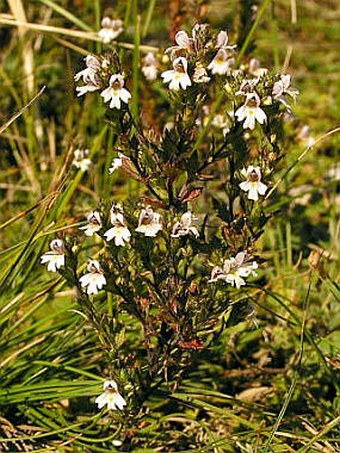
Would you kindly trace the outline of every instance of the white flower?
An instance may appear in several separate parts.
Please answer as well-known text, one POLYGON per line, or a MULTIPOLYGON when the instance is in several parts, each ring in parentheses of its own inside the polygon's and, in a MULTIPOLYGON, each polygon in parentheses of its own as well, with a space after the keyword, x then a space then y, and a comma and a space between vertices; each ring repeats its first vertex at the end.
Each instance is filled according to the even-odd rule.
POLYGON ((129 160, 130 160, 129 158, 122 153, 118 152, 118 157, 113 159, 111 166, 109 169, 109 173, 111 174, 116 170, 122 166, 123 162, 124 159, 129 160))
POLYGON ((235 113, 236 118, 240 122, 245 119, 243 126, 244 130, 248 128, 252 130, 255 128, 255 121, 257 121, 261 124, 265 123, 267 118, 265 113, 260 107, 260 100, 259 96, 255 93, 248 93, 245 104, 240 107, 235 113))
POLYGON ((119 19, 115 19, 117 20, 112 20, 112 24, 111 25, 115 35, 114 37, 117 37, 123 30, 123 22, 119 19))
POLYGON ((166 49, 165 52, 166 54, 169 53, 171 54, 171 59, 173 59, 177 53, 177 52, 182 51, 191 52, 191 51, 193 47, 193 39, 189 38, 188 34, 184 31, 180 31, 176 33, 175 38, 176 46, 172 46, 166 49))
POLYGON ((138 227, 136 228, 136 232, 142 233, 146 236, 151 237, 155 237, 162 228, 161 219, 161 215, 155 212, 149 207, 145 208, 147 209, 143 209, 139 217, 138 223, 138 227))
POLYGON ((287 94, 292 97, 295 101, 299 93, 300 92, 296 89, 290 86, 291 77, 288 73, 287 75, 281 75, 279 81, 275 82, 273 87, 272 94, 274 99, 284 104, 287 109, 290 110, 290 105, 287 99, 284 95, 287 94))
POLYGON ((251 165, 247 167, 246 174, 247 180, 239 184, 239 186, 243 191, 248 192, 248 199, 252 200, 257 201, 259 197, 258 195, 264 195, 267 189, 267 186, 261 182, 261 173, 259 167, 255 167, 251 165))
POLYGON ((57 269, 65 265, 65 249, 63 241, 59 239, 55 239, 50 242, 50 250, 52 251, 46 253, 41 256, 41 264, 47 264, 47 270, 51 272, 57 272, 57 269))
POLYGON ((175 37, 175 41, 180 49, 188 50, 191 48, 192 44, 192 40, 185 31, 180 31, 176 33, 175 37))
POLYGON ((77 168, 84 172, 88 171, 92 164, 92 161, 87 157, 89 154, 89 150, 87 149, 84 150, 78 149, 74 151, 74 158, 72 162, 72 165, 77 168))
POLYGON ((176 238, 187 235, 191 232, 196 238, 199 237, 199 233, 197 229, 193 224, 193 221, 197 220, 192 215, 191 211, 186 211, 181 217, 180 221, 175 223, 172 229, 172 232, 171 237, 176 238))
POLYGON ((96 211, 92 211, 87 218, 88 224, 79 228, 80 230, 84 230, 84 234, 87 236, 93 236, 94 233, 98 231, 102 228, 102 225, 99 212, 96 211))
POLYGON ((219 49, 233 50, 237 47, 236 45, 228 46, 228 40, 229 40, 228 36, 227 31, 220 31, 218 35, 217 36, 216 43, 216 47, 219 49))
POLYGON ((191 81, 189 76, 187 73, 187 60, 183 57, 178 57, 173 62, 173 70, 164 71, 161 75, 163 79, 164 83, 169 83, 169 89, 177 91, 181 88, 185 90, 187 86, 191 86, 191 81))
POLYGON ((126 89, 122 87, 124 87, 124 80, 122 74, 115 74, 110 77, 109 83, 109 87, 102 91, 101 95, 104 99, 105 103, 111 100, 109 107, 114 108, 121 109, 121 101, 127 104, 131 96, 130 92, 126 89))
POLYGON ((230 58, 227 52, 224 48, 220 48, 222 49, 219 49, 216 55, 209 65, 208 64, 208 69, 210 69, 213 75, 214 74, 220 74, 218 75, 230 74, 232 67, 235 62, 234 58, 230 58))
POLYGON ((114 237, 114 242, 116 246, 123 246, 130 241, 131 234, 128 228, 125 224, 124 218, 122 212, 115 212, 111 209, 111 222, 113 227, 105 232, 104 235, 107 241, 111 241, 114 237))
POLYGON ((95 402, 101 410, 106 404, 109 410, 123 410, 124 406, 127 404, 124 398, 119 394, 118 389, 117 383, 113 380, 109 380, 104 382, 103 387, 104 393, 97 397, 95 402))
POLYGON ((100 62, 97 58, 92 55, 87 55, 85 58, 86 65, 87 67, 83 70, 79 72, 74 76, 74 80, 79 81, 81 77, 84 83, 86 83, 90 80, 94 83, 97 81, 96 76, 97 72, 100 68, 101 66, 100 62))
POLYGON ((251 74, 258 77, 262 77, 268 73, 268 69, 266 68, 260 67, 260 62, 256 58, 252 58, 249 63, 249 70, 250 74, 251 74))
POLYGON ((192 38, 190 38, 186 32, 182 30, 176 33, 175 37, 175 41, 177 45, 170 47, 166 49, 165 54, 170 53, 171 61, 179 55, 183 55, 183 53, 192 53, 194 50, 197 54, 201 50, 203 50, 204 44, 204 38, 206 34, 207 24, 196 24, 192 30, 192 38))
POLYGON ((223 268, 219 266, 214 267, 212 271, 211 276, 209 283, 213 283, 219 280, 224 281, 232 286, 234 286, 238 289, 246 284, 244 278, 246 278, 250 275, 256 276, 257 275, 255 271, 258 267, 257 261, 248 262, 248 254, 245 252, 240 252, 234 257, 225 260, 223 264, 223 268))
POLYGON ((93 82, 89 80, 86 85, 78 87, 76 87, 77 95, 78 97, 82 96, 88 92, 93 92, 101 88, 101 83, 99 82, 93 82))
POLYGON ((250 275, 256 276, 257 275, 255 271, 258 267, 258 263, 254 261, 251 263, 245 263, 247 258, 247 254, 243 252, 239 252, 235 258, 225 260, 223 267, 223 271, 226 276, 225 281, 238 289, 246 284, 244 278, 246 278, 250 275))
POLYGON ((281 75, 279 80, 275 82, 273 87, 272 94, 275 99, 277 98, 289 90, 291 77, 288 73, 287 75, 281 75))
POLYGON ((211 62, 208 67, 212 72, 212 74, 217 74, 222 75, 231 73, 233 65, 235 64, 235 59, 231 55, 235 53, 234 49, 238 46, 234 45, 228 45, 228 35, 226 31, 221 31, 217 36, 216 43, 216 47, 218 51, 214 58, 211 62))
POLYGON ((91 260, 88 264, 87 269, 89 273, 82 276, 79 280, 83 289, 87 287, 86 293, 90 295, 93 294, 97 294, 100 289, 106 284, 106 279, 103 274, 103 270, 100 265, 100 263, 96 260, 91 260))
POLYGON ((297 137, 298 139, 303 141, 307 139, 309 139, 310 135, 310 129, 308 125, 303 125, 297 137))
POLYGON ((192 41, 192 40, 185 31, 180 31, 176 33, 175 37, 175 41, 180 49, 188 49, 191 47, 192 41))
POLYGON ((98 34, 102 39, 105 44, 109 43, 114 39, 123 31, 123 26, 122 28, 123 22, 120 20, 112 20, 108 17, 104 17, 102 20, 101 25, 102 27, 98 34))
POLYGON ((148 52, 143 61, 142 71, 147 80, 151 80, 151 81, 156 79, 158 74, 157 61, 153 52, 148 52))
POLYGON ((157 67, 155 66, 150 65, 148 66, 146 65, 142 67, 142 71, 147 80, 148 80, 152 81, 157 79, 158 71, 157 67))
POLYGON ((291 198, 292 196, 292 200, 290 202, 290 207, 294 207, 299 205, 302 206, 307 206, 311 201, 313 193, 313 186, 308 184, 298 185, 298 186, 294 187, 291 188, 288 193, 291 198))

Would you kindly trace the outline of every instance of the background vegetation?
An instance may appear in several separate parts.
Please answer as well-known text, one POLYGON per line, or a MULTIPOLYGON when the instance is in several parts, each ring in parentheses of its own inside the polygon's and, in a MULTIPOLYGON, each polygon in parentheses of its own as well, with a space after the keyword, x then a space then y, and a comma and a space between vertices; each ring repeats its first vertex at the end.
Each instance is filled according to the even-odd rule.
MULTIPOLYGON (((279 188, 285 196, 262 241, 263 255, 266 260, 260 291, 254 287, 253 301, 256 317, 241 323, 232 318, 227 319, 228 327, 216 347, 198 352, 179 389, 170 395, 162 391, 150 397, 143 419, 133 421, 129 430, 121 431, 119 421, 112 426, 110 418, 100 416, 93 399, 101 392, 101 352, 95 334, 75 311, 74 290, 40 265, 40 257, 56 233, 77 226, 101 198, 123 199, 136 188, 117 175, 109 176, 107 170, 113 157, 112 134, 107 123, 103 122, 104 105, 92 96, 81 102, 75 98, 73 75, 81 68, 83 55, 100 50, 101 44, 96 37, 102 15, 111 10, 124 21, 126 33, 120 41, 132 44, 137 41, 139 29, 142 44, 165 48, 179 27, 189 28, 197 21, 207 21, 216 28, 225 29, 241 44, 248 36, 252 23, 251 6, 265 7, 263 17, 255 31, 250 49, 263 66, 290 72, 301 93, 294 118, 287 126, 288 138, 307 125, 316 139, 339 126, 339 29, 336 25, 340 12, 337 1, 211 1, 207 2, 175 1, 111 2, 82 0, 72 1, 33 0, 1 2, 0 27, 1 58, 0 129, 1 250, 0 255, 0 451, 158 451, 335 452, 339 450, 339 399, 337 392, 339 361, 338 259, 339 243, 339 167, 336 163, 340 137, 335 133, 321 140, 294 166, 307 145, 302 137, 298 145, 287 141, 286 168, 294 167, 279 188), (95 167, 85 175, 70 166, 74 148, 88 147, 95 167), (43 85, 45 92, 15 120, 13 114, 26 106, 43 85), (120 448, 112 441, 124 441, 120 448)), ((157 99, 149 97, 149 105, 157 104, 157 99)), ((141 114, 149 115, 145 105, 141 114)))

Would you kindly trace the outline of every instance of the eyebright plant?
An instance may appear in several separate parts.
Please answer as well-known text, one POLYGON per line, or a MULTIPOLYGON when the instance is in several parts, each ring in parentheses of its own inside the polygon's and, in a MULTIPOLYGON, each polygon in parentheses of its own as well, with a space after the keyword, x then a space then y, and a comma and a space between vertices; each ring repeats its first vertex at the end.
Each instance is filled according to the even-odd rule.
MULTIPOLYGON (((148 397, 160 389, 171 392, 170 384, 180 385, 181 377, 196 350, 212 347, 227 325, 224 321, 240 303, 251 305, 253 288, 258 286, 257 273, 265 272, 257 242, 273 212, 270 191, 283 156, 283 122, 291 110, 290 99, 295 100, 298 91, 290 87, 290 75, 273 74, 253 58, 238 63, 236 46, 230 45, 227 31, 214 32, 206 25, 196 24, 190 35, 183 31, 176 33, 175 44, 163 53, 148 53, 141 60, 142 95, 131 100, 130 54, 111 49, 100 55, 88 55, 85 59, 85 68, 75 75, 77 96, 97 96, 107 107, 107 117, 115 136, 110 173, 120 172, 122 177, 137 180, 138 190, 120 204, 105 199, 89 213, 84 213, 84 225, 71 235, 51 241, 51 250, 40 258, 51 272, 59 271, 78 292, 79 309, 97 332, 107 362, 101 364, 105 391, 96 399, 97 407, 112 410, 113 421, 120 411, 125 411, 124 424, 134 423, 146 410, 148 397), (131 102, 137 103, 141 110, 147 108, 151 98, 156 99, 153 110, 150 106, 148 119, 132 114, 131 102), (132 340, 129 329, 135 332, 132 340)), ((105 19, 103 30, 110 27, 105 19)))

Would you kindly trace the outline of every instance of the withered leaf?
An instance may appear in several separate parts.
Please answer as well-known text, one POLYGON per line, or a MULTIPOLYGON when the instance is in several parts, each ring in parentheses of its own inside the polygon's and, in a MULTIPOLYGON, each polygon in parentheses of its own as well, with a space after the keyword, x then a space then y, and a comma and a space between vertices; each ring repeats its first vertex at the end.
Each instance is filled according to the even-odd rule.
POLYGON ((140 197, 142 201, 143 202, 148 205, 159 207, 165 209, 166 205, 165 204, 162 200, 154 199, 147 196, 142 196, 140 197))
POLYGON ((203 187, 198 187, 187 190, 185 193, 184 193, 181 199, 181 201, 182 203, 189 202, 199 197, 201 194, 203 190, 203 187))
POLYGON ((127 176, 131 177, 140 182, 144 181, 143 180, 137 169, 129 158, 125 157, 122 157, 122 163, 121 167, 124 172, 127 176))
POLYGON ((205 181, 206 180, 212 180, 216 177, 213 175, 200 173, 199 175, 198 173, 198 178, 201 180, 205 181))
POLYGON ((202 340, 195 338, 187 341, 181 340, 178 343, 179 346, 183 349, 192 349, 199 350, 204 348, 204 343, 202 340))

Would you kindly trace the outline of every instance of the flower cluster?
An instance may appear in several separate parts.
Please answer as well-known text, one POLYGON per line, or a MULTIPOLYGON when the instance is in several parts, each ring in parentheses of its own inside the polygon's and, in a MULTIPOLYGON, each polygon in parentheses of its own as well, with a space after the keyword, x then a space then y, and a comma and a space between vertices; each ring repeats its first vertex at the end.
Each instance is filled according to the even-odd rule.
MULTIPOLYGON (((235 68, 236 60, 236 45, 230 45, 227 31, 222 30, 216 35, 211 34, 206 25, 194 25, 191 38, 183 29, 175 35, 175 45, 165 50, 165 54, 170 56, 172 68, 161 72, 161 77, 170 90, 175 91, 186 90, 196 84, 203 85, 210 84, 212 76, 220 77, 225 82, 223 88, 228 95, 243 96, 243 103, 236 108, 232 115, 233 122, 242 123, 243 129, 255 129, 257 123, 263 125, 268 121, 265 106, 281 102, 289 112, 291 108, 287 96, 295 100, 299 91, 290 86, 291 78, 289 74, 280 74, 273 77, 269 74, 267 69, 262 67, 257 59, 253 58, 242 69, 235 68)), ((102 89, 101 95, 110 108, 121 109, 123 105, 128 104, 132 94, 124 87, 125 81, 119 67, 107 57, 97 57, 90 55, 85 58, 87 68, 76 74, 75 81, 82 79, 84 85, 75 88, 79 96, 102 89)), ((148 81, 157 80, 160 64, 153 52, 148 52, 143 59, 142 72, 148 81)), ((105 16, 103 20, 101 34, 103 39, 107 40, 116 33, 121 31, 121 21, 113 21, 105 16)), ((226 127, 222 129, 226 135, 226 127)), ((215 114, 224 116, 221 112, 215 114)))
POLYGON ((228 35, 226 31, 220 31, 215 40, 208 35, 206 25, 196 25, 192 31, 192 38, 184 31, 179 31, 175 36, 176 45, 166 49, 165 53, 170 55, 173 67, 173 69, 165 71, 161 74, 164 83, 169 83, 169 89, 177 91, 181 89, 185 90, 192 85, 192 81, 199 84, 210 82, 211 78, 208 74, 208 70, 213 75, 222 75, 230 74, 235 63, 234 52, 236 46, 232 46, 228 45, 228 35), (188 62, 193 63, 194 71, 193 69, 192 79, 188 73, 188 62))
POLYGON ((112 64, 108 59, 104 58, 101 59, 91 55, 90 55, 85 58, 86 68, 75 75, 75 81, 82 79, 84 85, 76 88, 79 97, 89 92, 96 91, 105 87, 101 92, 101 96, 104 100, 105 104, 110 101, 109 106, 111 108, 121 109, 123 103, 127 105, 131 97, 130 93, 124 86, 125 83, 123 75, 119 73, 111 73, 112 64))
MULTIPOLYGON (((211 118, 209 113, 209 124, 216 125, 220 124, 224 137, 241 123, 243 129, 252 131, 256 128, 256 124, 263 126, 269 121, 266 106, 283 104, 289 113, 291 109, 287 96, 295 101, 298 93, 296 89, 291 87, 290 83, 291 77, 287 74, 279 74, 272 76, 266 68, 262 67, 257 59, 252 58, 247 65, 243 65, 239 68, 235 68, 236 62, 236 45, 230 45, 227 31, 221 31, 215 36, 211 35, 206 25, 197 25, 193 28, 191 38, 183 29, 175 35, 175 45, 168 48, 165 53, 170 55, 172 68, 161 73, 162 81, 173 91, 187 90, 195 84, 211 84, 212 76, 221 77, 213 82, 217 83, 224 78, 224 82, 222 86, 228 98, 234 98, 235 111, 228 111, 227 120, 224 112, 214 112, 215 116, 211 118)), ((202 113, 205 107, 209 109, 209 103, 202 107, 202 113)), ((207 95, 207 89, 203 88, 205 98, 207 95)), ((205 125, 207 121, 203 120, 201 124, 205 125)))
MULTIPOLYGON (((110 213, 110 222, 112 226, 102 234, 103 224, 99 211, 92 211, 87 217, 87 224, 78 228, 87 236, 91 237, 96 233, 100 234, 107 242, 113 241, 114 245, 123 247, 130 242, 131 234, 124 217, 123 208, 121 204, 113 204, 110 213)), ((107 283, 101 264, 96 260, 90 260, 87 266, 88 273, 79 278, 80 285, 85 290, 88 295, 97 294, 107 283)), ((147 207, 141 210, 138 219, 138 225, 135 229, 135 232, 140 233, 147 237, 154 238, 163 229, 162 220, 162 216, 150 207, 147 207)), ((47 264, 47 271, 56 272, 60 267, 65 266, 65 256, 66 250, 62 240, 57 239, 50 242, 50 247, 51 251, 41 256, 41 264, 47 264)), ((200 236, 195 222, 197 222, 197 218, 193 216, 192 211, 187 211, 181 216, 180 221, 175 222, 171 231, 170 237, 177 238, 191 234, 197 238, 200 236)))

